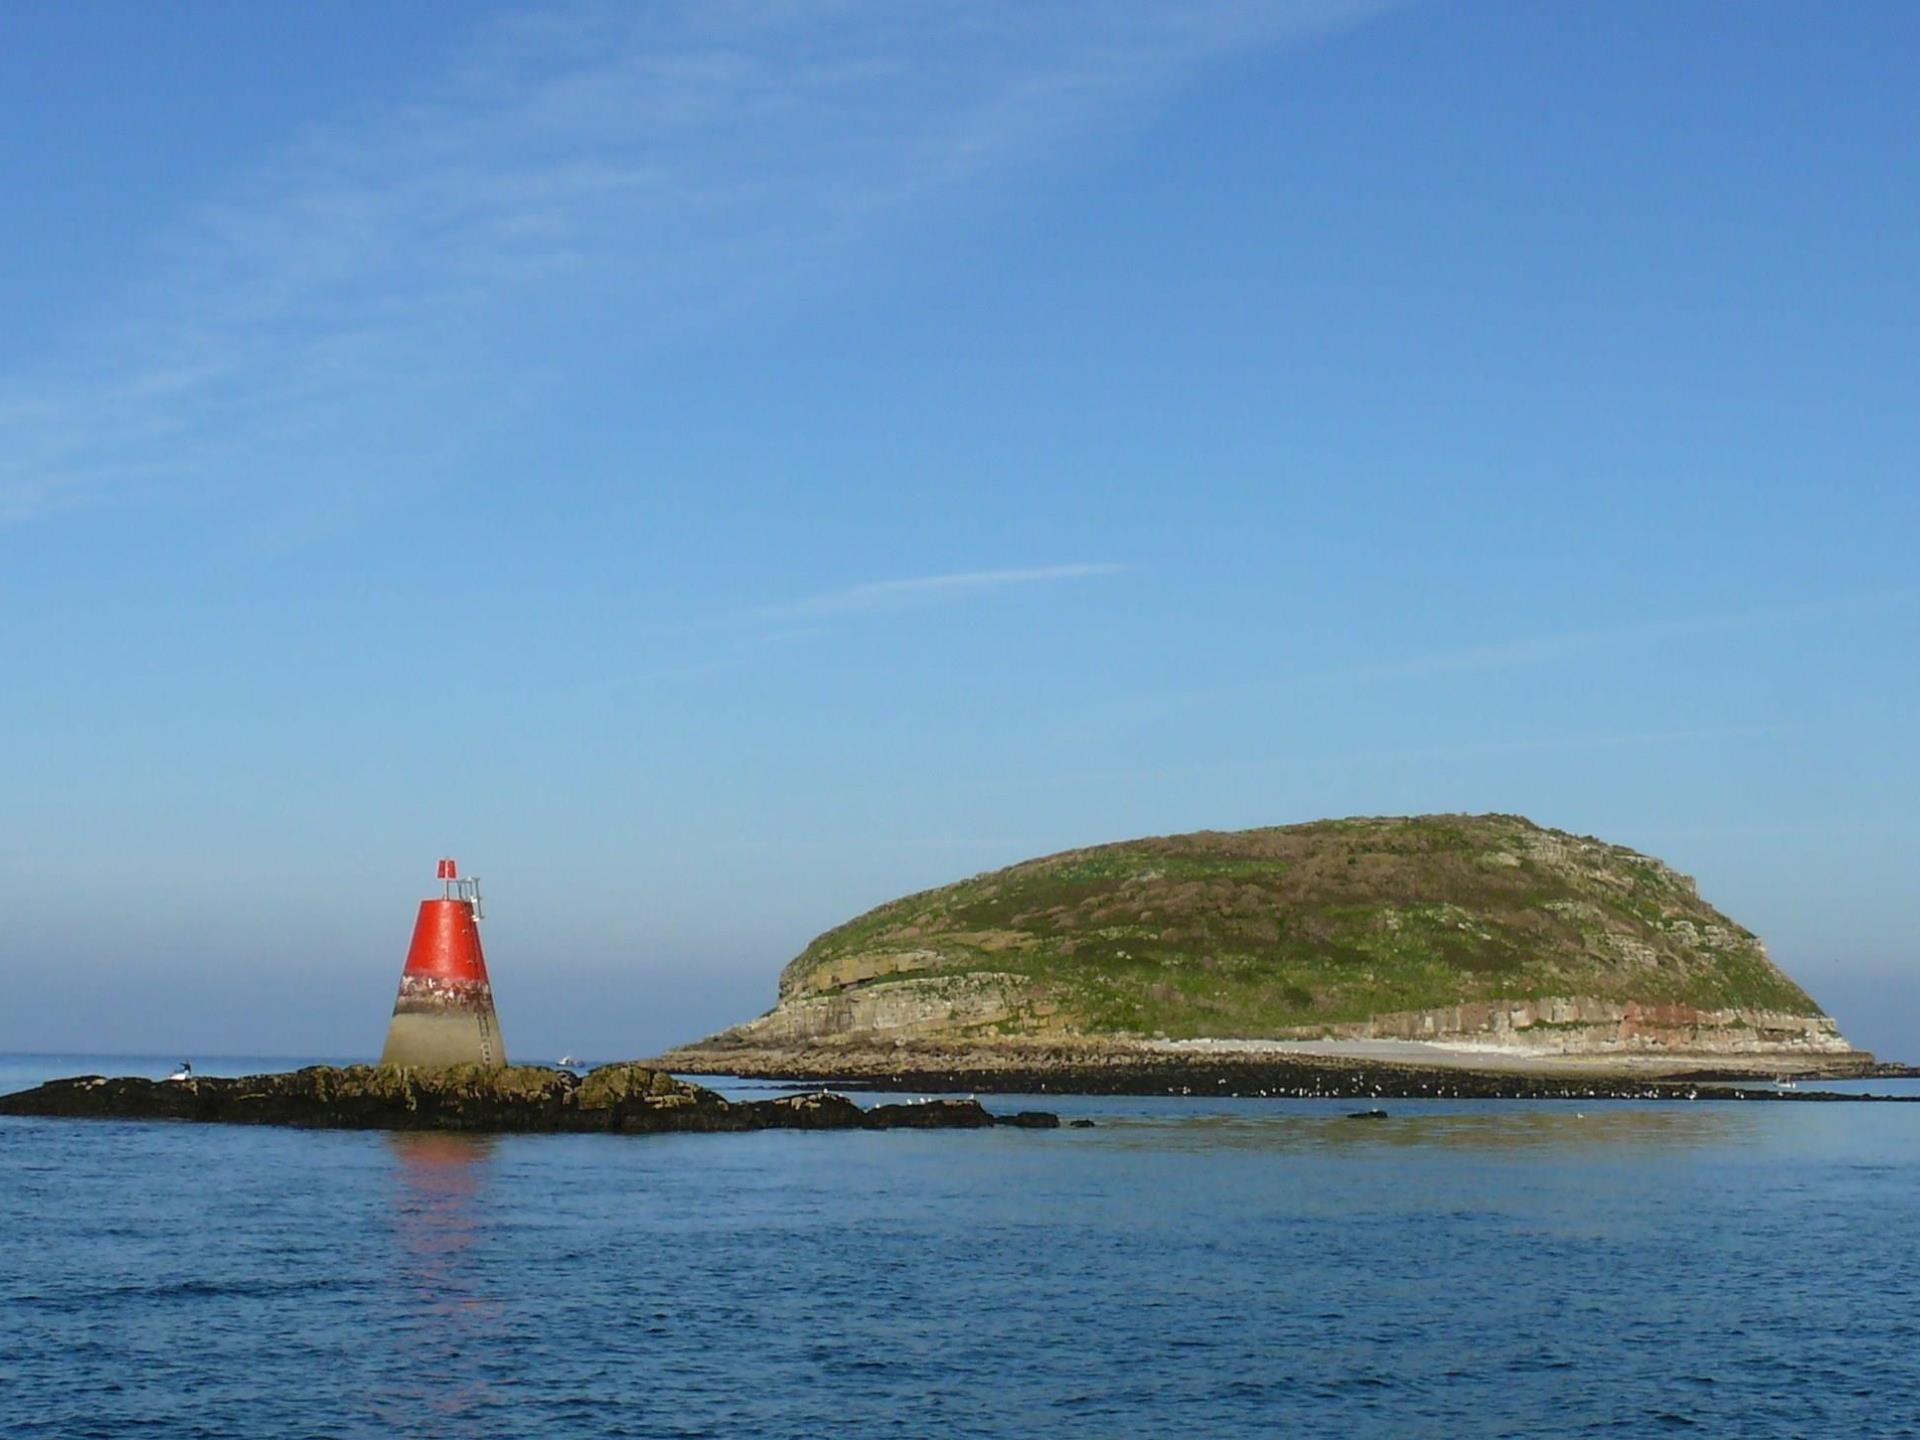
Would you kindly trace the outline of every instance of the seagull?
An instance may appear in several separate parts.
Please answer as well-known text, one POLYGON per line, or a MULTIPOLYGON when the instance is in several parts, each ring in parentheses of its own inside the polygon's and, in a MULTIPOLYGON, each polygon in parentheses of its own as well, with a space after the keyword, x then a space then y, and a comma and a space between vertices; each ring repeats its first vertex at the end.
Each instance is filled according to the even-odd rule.
POLYGON ((186 1081, 192 1079, 192 1065, 190 1061, 182 1061, 178 1069, 167 1077, 169 1081, 176 1082, 186 1081))

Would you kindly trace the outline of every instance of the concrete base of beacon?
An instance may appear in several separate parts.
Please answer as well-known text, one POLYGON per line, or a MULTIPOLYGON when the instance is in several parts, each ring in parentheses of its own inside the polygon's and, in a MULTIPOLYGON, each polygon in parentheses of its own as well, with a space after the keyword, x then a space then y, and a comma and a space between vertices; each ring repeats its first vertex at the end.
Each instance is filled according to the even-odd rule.
POLYGON ((392 1018, 379 1064, 416 1067, 442 1067, 473 1064, 501 1068, 508 1064, 504 1043, 495 1017, 492 1013, 396 1012, 392 1018))

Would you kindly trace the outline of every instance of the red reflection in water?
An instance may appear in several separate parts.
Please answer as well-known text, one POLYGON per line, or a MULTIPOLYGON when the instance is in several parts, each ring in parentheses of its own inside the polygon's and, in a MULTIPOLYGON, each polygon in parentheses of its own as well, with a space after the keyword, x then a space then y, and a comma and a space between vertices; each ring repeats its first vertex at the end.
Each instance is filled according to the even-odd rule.
POLYGON ((470 1418, 505 1402, 474 1369, 498 1339, 504 1307, 481 1288, 488 1231, 487 1194, 497 1137, 453 1134, 392 1132, 387 1137, 397 1183, 388 1210, 397 1263, 394 1279, 406 1315, 394 1343, 405 1349, 401 1375, 372 1400, 376 1412, 399 1422, 415 1422, 423 1412, 450 1419, 470 1418))

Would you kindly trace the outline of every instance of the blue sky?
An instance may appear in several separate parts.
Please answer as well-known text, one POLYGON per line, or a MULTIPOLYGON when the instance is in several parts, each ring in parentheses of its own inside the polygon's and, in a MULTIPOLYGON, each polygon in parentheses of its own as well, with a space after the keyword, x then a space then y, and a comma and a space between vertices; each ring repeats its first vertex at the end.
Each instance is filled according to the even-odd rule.
POLYGON ((1905 4, 1258 4, 900 7, 850 4, 12 6, 0 15, 0 159, 14 203, 0 209, 0 774, 0 1048, 366 1054, 378 1046, 412 915, 443 852, 488 880, 490 958, 517 1054, 641 1054, 760 1011, 779 967, 816 931, 895 894, 1083 842, 1359 813, 1508 810, 1661 854, 1763 936, 1860 1044, 1920 1058, 1917 683, 1920 118, 1907 73, 1920 22, 1905 4))

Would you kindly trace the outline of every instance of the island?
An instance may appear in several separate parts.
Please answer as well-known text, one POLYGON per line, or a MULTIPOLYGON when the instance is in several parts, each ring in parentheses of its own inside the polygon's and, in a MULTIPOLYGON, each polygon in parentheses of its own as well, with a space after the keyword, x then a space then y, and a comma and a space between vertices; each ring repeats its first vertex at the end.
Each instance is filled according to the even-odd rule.
POLYGON ((1642 1094, 1659 1081, 1905 1073, 1850 1045, 1815 1001, 1772 961, 1758 935, 1701 899, 1691 878, 1626 846, 1543 827, 1517 815, 1444 815, 1334 819, 1281 827, 1136 839, 1049 855, 883 904, 818 936, 780 973, 776 1005, 762 1016, 650 1061, 681 1073, 775 1076, 969 1090, 1362 1095, 1642 1094))

